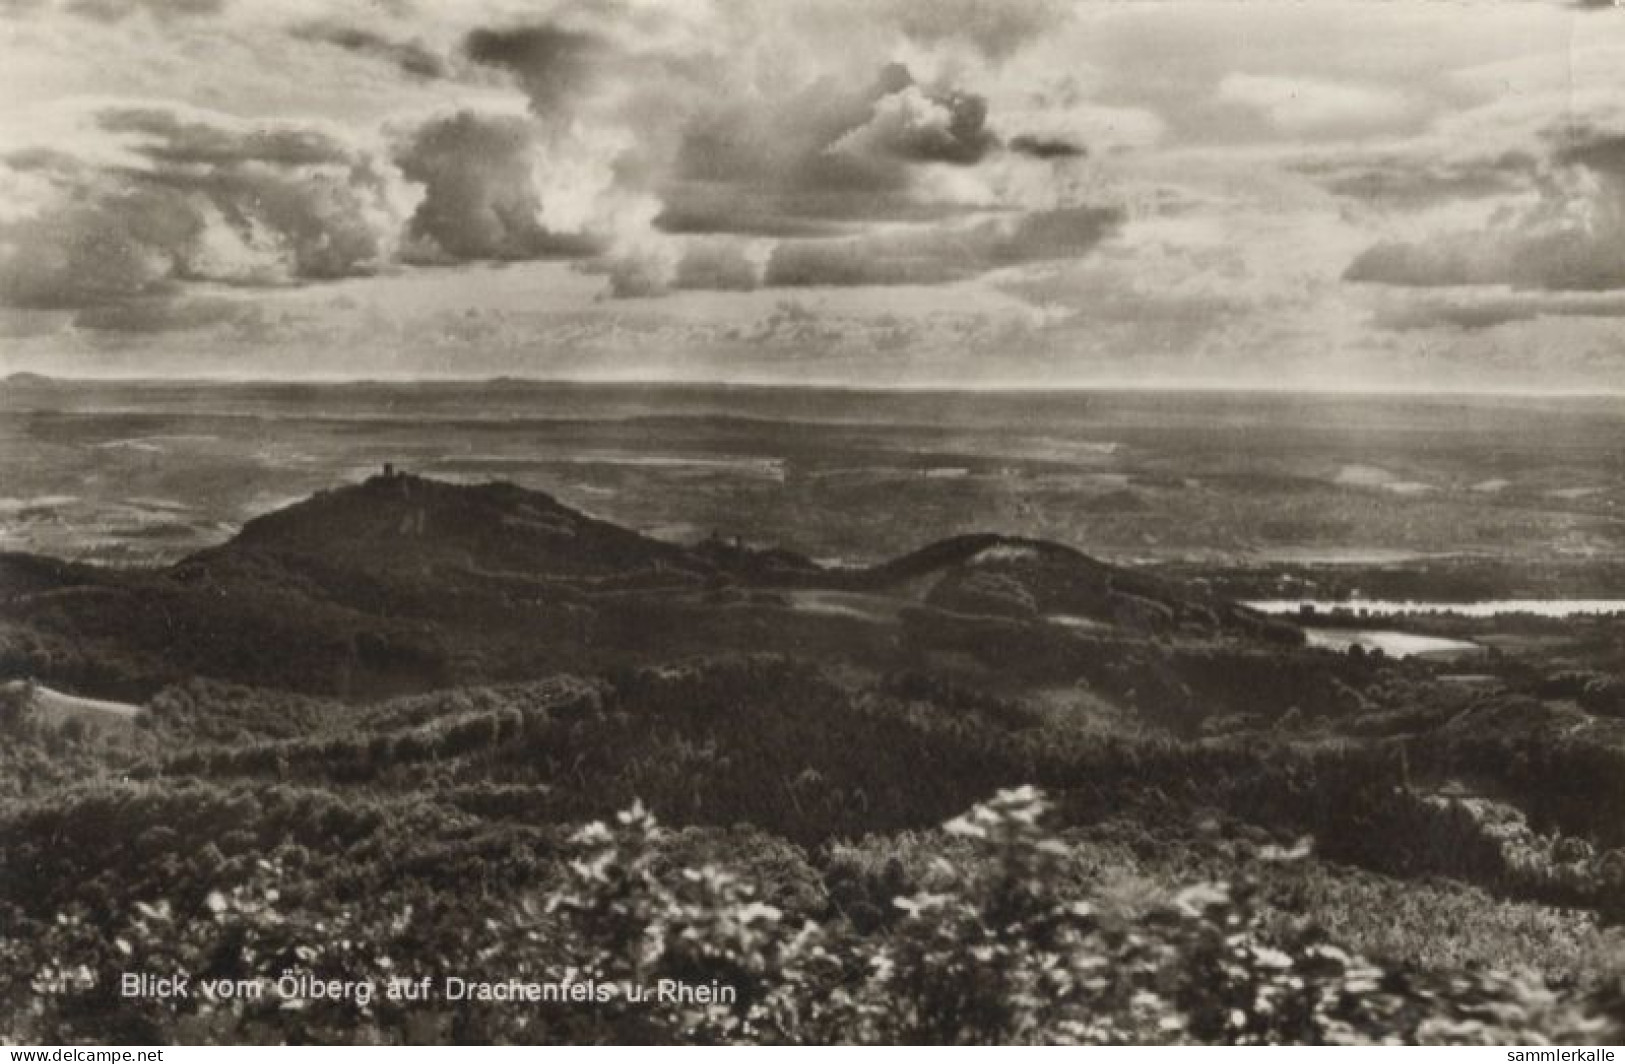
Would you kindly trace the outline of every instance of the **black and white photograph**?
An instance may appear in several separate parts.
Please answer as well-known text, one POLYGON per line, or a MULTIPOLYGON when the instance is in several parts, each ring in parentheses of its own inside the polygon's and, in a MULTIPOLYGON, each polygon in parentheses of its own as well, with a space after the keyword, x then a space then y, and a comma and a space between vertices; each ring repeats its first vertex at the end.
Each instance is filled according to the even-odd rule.
POLYGON ((32 1047, 646 1045, 1490 1046, 1497 1060, 1607 1061, 1625 1037, 1625 10, 1610 0, 0 0, 0 1043, 32 1047))

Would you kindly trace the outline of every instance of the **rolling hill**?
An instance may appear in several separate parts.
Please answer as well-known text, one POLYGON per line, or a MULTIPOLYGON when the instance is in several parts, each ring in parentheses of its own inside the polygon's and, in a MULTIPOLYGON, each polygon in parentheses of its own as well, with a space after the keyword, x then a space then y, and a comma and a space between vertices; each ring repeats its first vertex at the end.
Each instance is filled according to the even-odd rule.
POLYGON ((868 668, 951 668, 950 658, 1016 686, 1103 673, 1103 660, 1139 656, 1152 642, 1212 652, 1272 655, 1301 643, 1298 630, 1189 586, 1100 562, 1063 545, 991 535, 956 537, 866 570, 827 568, 789 551, 757 549, 714 539, 690 546, 663 542, 573 510, 546 494, 505 483, 467 485, 388 474, 322 493, 249 522, 231 541, 159 570, 115 570, 19 555, 0 556, 0 676, 32 677, 87 694, 139 700, 166 685, 199 676, 345 698, 370 698, 485 682, 518 682, 563 670, 634 666, 729 652, 776 652, 868 668), (1001 647, 998 659, 978 662, 977 644, 1001 647))

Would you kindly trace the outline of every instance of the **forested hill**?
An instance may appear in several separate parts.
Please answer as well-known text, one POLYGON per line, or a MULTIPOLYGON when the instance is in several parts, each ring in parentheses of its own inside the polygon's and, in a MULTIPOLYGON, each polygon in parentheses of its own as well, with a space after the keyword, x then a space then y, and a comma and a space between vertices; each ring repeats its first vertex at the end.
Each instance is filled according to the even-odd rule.
POLYGON ((221 548, 192 558, 189 565, 216 566, 249 552, 305 555, 323 559, 332 565, 364 570, 458 566, 488 572, 571 578, 663 570, 693 576, 705 575, 712 567, 690 551, 587 516, 558 502, 550 495, 504 482, 464 485, 409 475, 377 475, 357 485, 321 492, 308 499, 249 521, 234 539, 221 548))
POLYGON ((0 678, 35 678, 84 695, 141 699, 167 684, 202 676, 302 692, 364 698, 485 682, 526 680, 564 669, 617 667, 744 651, 778 651, 822 662, 887 668, 983 661, 1015 685, 1043 683, 1132 655, 1154 638, 1165 645, 1222 646, 1264 655, 1302 642, 1298 631, 1192 587, 1102 563, 1062 545, 990 535, 948 539, 893 562, 866 569, 827 568, 789 550, 765 550, 713 538, 691 546, 664 542, 571 509, 547 494, 504 483, 465 485, 393 473, 329 491, 249 522, 233 540, 158 571, 111 570, 20 555, 0 556, 0 678))

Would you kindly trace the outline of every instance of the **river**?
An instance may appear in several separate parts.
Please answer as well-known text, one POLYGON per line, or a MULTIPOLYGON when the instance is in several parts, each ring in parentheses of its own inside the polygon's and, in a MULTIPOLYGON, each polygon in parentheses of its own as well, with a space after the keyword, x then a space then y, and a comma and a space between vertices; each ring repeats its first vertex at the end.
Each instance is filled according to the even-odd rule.
POLYGON ((1269 614, 1298 614, 1303 607, 1312 607, 1316 613, 1330 614, 1339 609, 1375 615, 1397 615, 1439 613, 1452 613, 1469 617, 1486 617, 1522 613, 1555 618, 1625 612, 1625 599, 1507 599, 1472 602, 1411 601, 1364 599, 1340 601, 1292 599, 1245 601, 1247 607, 1269 614))

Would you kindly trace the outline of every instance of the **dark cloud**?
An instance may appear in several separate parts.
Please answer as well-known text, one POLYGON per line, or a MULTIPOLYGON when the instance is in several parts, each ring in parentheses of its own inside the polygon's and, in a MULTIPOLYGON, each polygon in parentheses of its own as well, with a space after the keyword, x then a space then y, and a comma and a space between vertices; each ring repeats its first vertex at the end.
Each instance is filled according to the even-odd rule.
POLYGON ((176 289, 186 249, 197 247, 204 226, 183 196, 165 189, 107 189, 89 202, 72 203, 52 212, 0 226, 0 302, 13 307, 52 310, 69 309, 161 294, 176 289))
POLYGON ((834 151, 836 144, 869 124, 879 102, 914 85, 906 68, 895 64, 884 67, 869 85, 847 86, 832 78, 822 78, 782 98, 739 98, 693 116, 685 128, 675 162, 675 180, 790 190, 815 190, 849 193, 875 193, 907 187, 907 169, 894 158, 882 158, 861 150, 834 151))
POLYGON ((227 0, 60 0, 54 3, 50 0, 0 0, 0 15, 29 16, 46 10, 61 11, 71 15, 104 23, 119 23, 141 12, 161 21, 214 15, 224 10, 227 0))
POLYGON ((1609 132, 1588 131, 1584 133, 1568 130, 1556 155, 1563 164, 1582 166, 1598 172, 1616 176, 1625 175, 1625 134, 1609 132))
MULTIPOLYGON (((852 230, 850 223, 828 217, 809 203, 806 196, 789 197, 759 190, 745 190, 719 183, 687 182, 667 185, 662 191, 664 202, 653 223, 658 230, 674 234, 731 234, 768 237, 809 237, 842 235, 852 230)), ((902 211, 910 205, 900 201, 896 207, 902 211)))
POLYGON ((950 117, 945 129, 902 129, 893 149, 904 158, 967 165, 979 161, 998 143, 998 139, 986 126, 988 107, 985 97, 966 92, 953 91, 931 97, 932 102, 946 109, 950 117))
POLYGON ((1517 177, 1503 171, 1488 171, 1457 173, 1421 172, 1409 173, 1376 168, 1342 175, 1326 182, 1326 188, 1337 194, 1369 202, 1411 209, 1425 207, 1455 200, 1482 198, 1508 194, 1517 190, 1520 182, 1517 177))
POLYGON ((577 94, 589 83, 611 53, 609 46, 596 35, 547 25, 533 25, 499 29, 476 29, 464 41, 464 51, 473 62, 504 70, 513 75, 526 92, 538 113, 545 115, 568 109, 577 94))
POLYGON ((98 115, 98 123, 106 132, 138 134, 146 138, 136 150, 156 162, 182 165, 225 166, 253 162, 289 167, 347 164, 354 158, 352 149, 329 133, 308 129, 286 127, 241 130, 226 128, 201 118, 185 117, 167 109, 152 107, 109 108, 98 115))
POLYGON ((846 134, 828 150, 866 154, 916 162, 935 162, 963 165, 975 164, 998 144, 998 138, 986 127, 987 104, 983 96, 957 91, 928 92, 908 83, 901 88, 883 96, 872 104, 872 115, 866 124, 846 134))
POLYGON ((1419 298, 1383 308, 1374 318, 1375 325, 1393 331, 1409 331, 1442 328, 1471 332, 1522 321, 1564 317, 1625 318, 1625 295, 1513 292, 1481 298, 1419 298))
POLYGON ((119 22, 139 12, 144 12, 160 19, 206 16, 220 13, 226 6, 225 0, 69 0, 63 7, 69 13, 104 22, 119 22))
POLYGON ((1294 168, 1336 194, 1384 208, 1417 209, 1465 199, 1479 199, 1525 191, 1538 174, 1540 162, 1531 152, 1509 151, 1496 156, 1454 163, 1436 163, 1395 156, 1341 160, 1310 161, 1294 168))
POLYGON ((1345 271, 1345 280, 1409 287, 1504 285, 1525 289, 1555 291, 1603 291, 1625 288, 1625 136, 1588 131, 1565 133, 1550 160, 1538 167, 1528 186, 1534 203, 1503 208, 1480 230, 1451 232, 1420 241, 1385 241, 1362 252, 1345 271))
POLYGON ((409 223, 414 242, 411 256, 421 261, 574 258, 602 252, 601 242, 587 234, 551 232, 540 223, 542 204, 533 176, 534 153, 538 151, 533 124, 518 116, 486 115, 465 111, 431 121, 416 130, 397 151, 397 161, 405 177, 423 185, 424 195, 409 223))
POLYGON ((763 188, 719 182, 689 182, 664 186, 660 193, 665 206, 655 219, 656 227, 668 233, 717 234, 789 238, 855 235, 873 223, 918 224, 955 218, 966 213, 963 205, 922 200, 907 189, 858 193, 843 189, 763 188))
POLYGON ((3 159, 4 166, 46 177, 53 191, 34 211, 0 225, 0 302, 16 307, 76 309, 125 304, 172 294, 187 282, 212 281, 236 285, 272 285, 370 274, 386 259, 398 224, 400 186, 382 162, 324 132, 294 127, 243 128, 226 120, 148 108, 115 108, 99 116, 105 130, 135 135, 126 148, 143 159, 140 166, 96 166, 59 151, 18 152, 3 159))
POLYGON ((394 39, 367 29, 331 22, 313 22, 294 29, 293 35, 299 39, 327 44, 355 54, 371 57, 392 64, 409 75, 427 79, 444 78, 448 73, 448 65, 445 59, 419 41, 394 39))
POLYGON ((1085 157, 1088 153, 1084 146, 1063 138, 1024 134, 1011 138, 1008 144, 1010 151, 1044 160, 1075 159, 1085 157))
POLYGON ((68 180, 84 171, 84 167, 77 157, 59 149, 44 147, 32 147, 8 152, 0 156, 0 165, 11 171, 21 173, 38 173, 50 175, 54 180, 68 180))
POLYGON ((765 260, 752 254, 749 242, 727 237, 700 237, 683 242, 674 264, 666 266, 658 256, 610 256, 584 264, 585 269, 608 276, 611 296, 618 298, 659 296, 675 290, 746 291, 758 288, 935 285, 967 280, 999 268, 1075 259, 1084 256, 1117 230, 1123 218, 1119 210, 1103 208, 1068 208, 980 220, 970 224, 936 224, 897 229, 861 231, 851 237, 780 240, 766 249, 765 260))
POLYGON ((1616 216, 1603 228, 1540 215, 1503 223, 1486 232, 1448 234, 1422 242, 1389 241, 1375 245, 1358 256, 1345 271, 1344 280, 1417 288, 1496 285, 1547 291, 1603 291, 1625 288, 1625 230, 1616 216))
POLYGON ((1494 245, 1489 239, 1456 234, 1422 243, 1387 241, 1374 245, 1357 256, 1344 273, 1344 280, 1411 287, 1456 286, 1509 283, 1515 269, 1507 247, 1494 245))
POLYGON ((609 278, 609 296, 619 299, 652 297, 665 294, 669 289, 659 265, 648 259, 635 256, 624 256, 594 264, 593 272, 603 271, 609 278))
POLYGON ((172 247, 174 276, 186 279, 218 279, 236 283, 279 283, 290 280, 321 280, 373 273, 386 256, 395 190, 381 160, 325 131, 288 126, 242 128, 209 118, 150 109, 114 109, 103 112, 99 122, 109 132, 142 134, 145 138, 133 149, 150 160, 150 168, 109 173, 119 186, 151 191, 183 205, 198 229, 216 220, 241 240, 244 248, 256 249, 284 264, 268 270, 242 272, 215 268, 206 250, 172 247))
POLYGON ((853 86, 826 77, 780 99, 749 98, 728 101, 690 117, 682 130, 669 176, 657 188, 666 208, 656 223, 669 232, 730 233, 788 236, 829 234, 835 227, 863 221, 923 221, 955 213, 955 206, 925 202, 916 192, 917 167, 923 164, 973 166, 999 143, 989 126, 984 98, 950 88, 925 88, 900 64, 888 64, 868 82, 853 86))
POLYGON ((1118 211, 1102 208, 1071 208, 1025 214, 1014 220, 996 219, 960 227, 941 226, 899 233, 873 233, 846 240, 789 241, 776 245, 767 263, 762 283, 771 287, 938 284, 962 280, 1002 267, 1074 258, 1086 254, 1115 231, 1123 219, 1118 211))
POLYGON ((962 279, 976 271, 951 243, 933 236, 908 238, 868 236, 846 241, 791 241, 777 246, 768 261, 763 283, 772 287, 860 286, 869 285, 934 285, 962 279))

